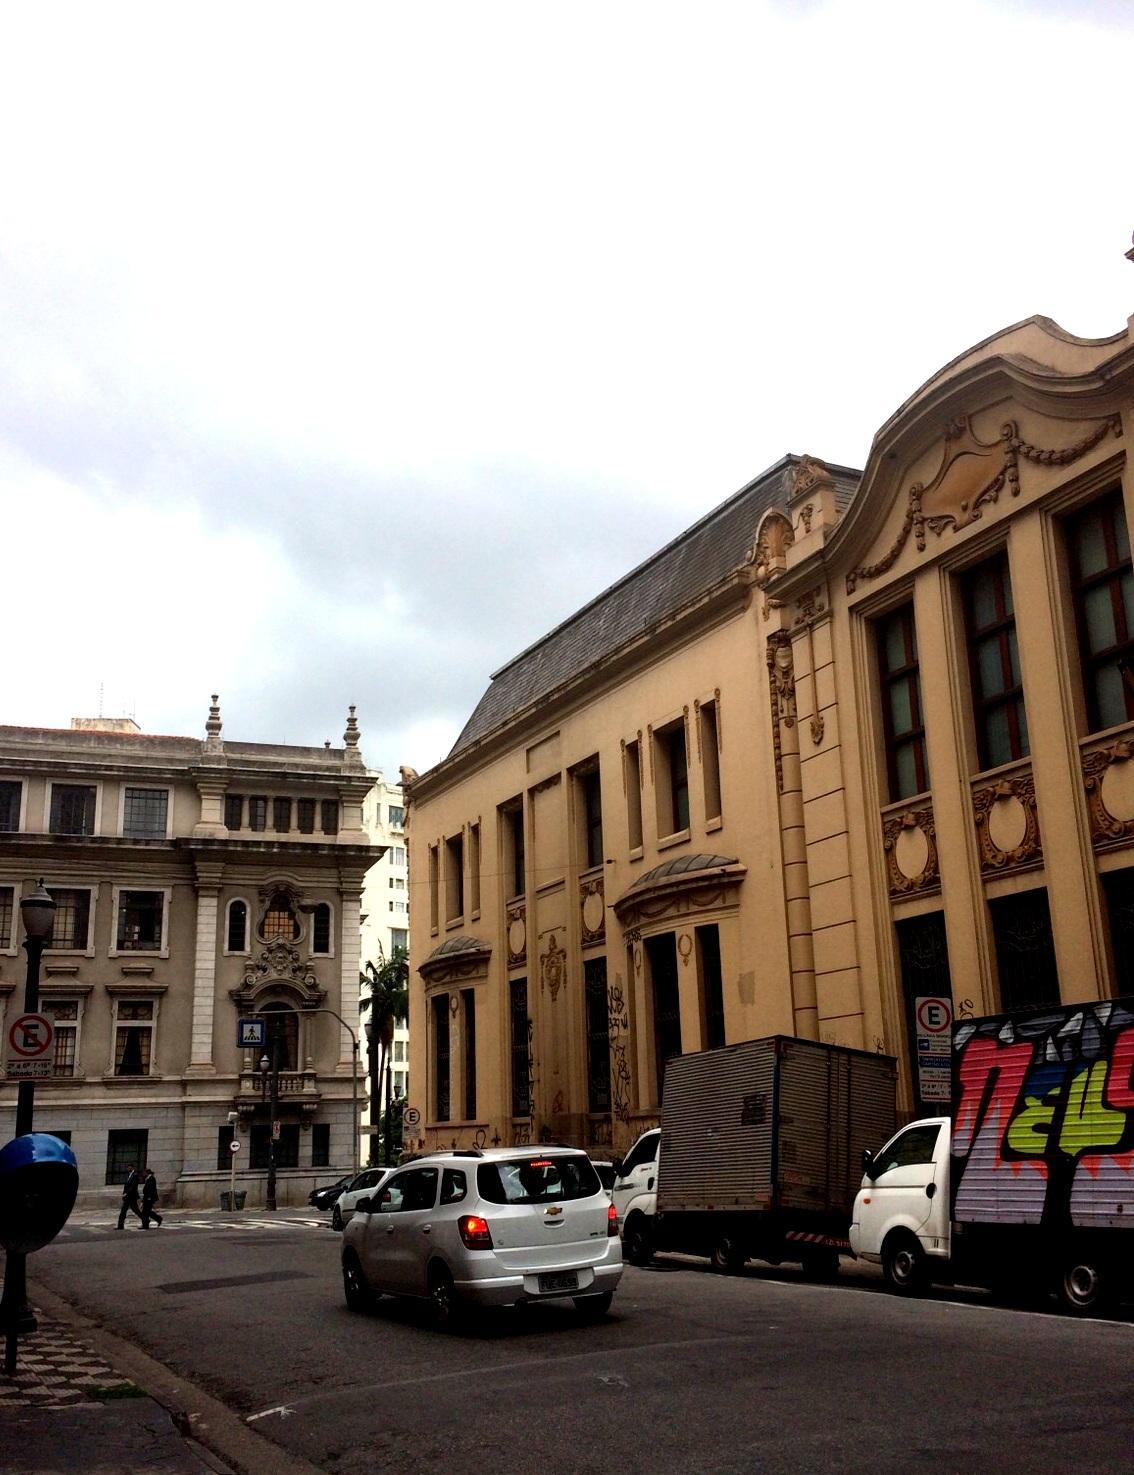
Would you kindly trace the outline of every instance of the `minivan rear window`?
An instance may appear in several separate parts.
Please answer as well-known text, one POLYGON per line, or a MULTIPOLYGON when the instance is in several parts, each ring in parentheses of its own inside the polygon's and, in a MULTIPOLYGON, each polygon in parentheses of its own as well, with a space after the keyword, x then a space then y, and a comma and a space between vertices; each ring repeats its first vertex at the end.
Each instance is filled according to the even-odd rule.
POLYGON ((569 1156, 543 1156, 536 1154, 477 1165, 477 1187, 482 1198, 495 1204, 538 1204, 590 1197, 602 1191, 599 1179, 588 1157, 582 1153, 569 1156))

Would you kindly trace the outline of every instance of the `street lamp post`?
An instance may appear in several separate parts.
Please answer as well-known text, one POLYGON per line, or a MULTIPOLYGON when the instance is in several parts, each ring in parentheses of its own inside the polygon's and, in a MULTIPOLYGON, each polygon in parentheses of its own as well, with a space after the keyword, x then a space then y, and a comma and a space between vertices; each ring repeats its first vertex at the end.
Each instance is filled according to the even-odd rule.
POLYGON ((358 1089, 360 1043, 356 1031, 335 1010, 322 1006, 316 1009, 303 1011, 307 1013, 320 1013, 332 1015, 350 1035, 352 1046, 352 1095, 353 1161, 354 1176, 357 1176, 360 1169, 360 1123, 358 1089))
MULTIPOLYGON (((11 1250, 6 1257, 3 1293, 0 1299, 0 1325, 5 1331, 5 1372, 10 1376, 16 1374, 18 1337, 37 1330, 37 1322, 26 1300, 26 1253, 11 1250)), ((21 900, 21 914, 25 933, 24 948, 27 954, 24 1002, 24 1014, 38 1012, 40 966, 43 949, 51 932, 56 905, 40 879, 37 889, 21 900)), ((32 1133, 34 1112, 34 1080, 20 1080, 18 1087, 15 1136, 32 1133)))
POLYGON ((270 1096, 270 1119, 266 1208, 273 1211, 277 1210, 276 1191, 276 1136, 279 1086, 278 1045, 278 1033, 274 1019, 269 1021, 269 1053, 261 1057, 260 1066, 262 1081, 262 1091, 270 1096))

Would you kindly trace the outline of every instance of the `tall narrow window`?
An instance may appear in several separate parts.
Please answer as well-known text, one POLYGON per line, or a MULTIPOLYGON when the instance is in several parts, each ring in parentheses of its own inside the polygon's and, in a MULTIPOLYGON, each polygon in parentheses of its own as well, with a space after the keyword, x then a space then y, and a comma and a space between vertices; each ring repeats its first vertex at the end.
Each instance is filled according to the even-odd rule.
POLYGON ((639 744, 636 740, 625 745, 625 767, 624 772, 627 813, 628 845, 631 850, 640 850, 643 844, 642 809, 642 786, 641 757, 639 744))
POLYGON ((722 811, 719 758, 719 734, 717 704, 715 700, 701 705, 699 711, 699 734, 706 821, 720 818, 722 811))
POLYGON ((650 969, 654 1022, 655 1070, 657 1085, 657 1103, 662 1103, 665 1069, 669 1059, 682 1053, 679 988, 675 934, 669 932, 646 940, 645 945, 650 969))
POLYGON ((297 814, 297 828, 299 832, 309 834, 314 832, 315 826, 315 801, 310 799, 299 799, 296 806, 297 814))
POLYGON ((242 953, 247 951, 248 927, 248 906, 243 900, 235 899, 229 903, 226 945, 226 950, 231 953, 242 953))
POLYGON ((1007 556, 1002 553, 967 573, 963 582, 964 603, 979 764, 983 770, 1025 757, 1030 752, 1018 653, 1012 593, 1007 556))
POLYGON ((939 1112, 949 1099, 948 1058, 942 1071, 940 1056, 919 1055, 917 1012, 919 998, 952 998, 952 988, 944 916, 939 910, 895 922, 901 974, 907 1044, 911 1066, 911 1083, 919 1109, 928 1113, 939 1112))
POLYGON ((165 894, 161 891, 121 890, 118 895, 118 910, 116 944, 118 951, 160 952, 163 945, 163 927, 165 894))
POLYGON ((683 719, 655 733, 655 749, 657 815, 658 835, 663 838, 689 829, 688 765, 685 723, 683 719))
POLYGON ((924 791, 928 786, 916 637, 912 604, 908 604, 878 621, 877 642, 890 800, 895 801, 924 791))
POLYGON ((338 833, 339 825, 339 805, 337 801, 331 800, 323 800, 320 805, 321 817, 321 829, 324 834, 333 835, 338 833))
POLYGON ((12 945, 12 933, 14 906, 14 886, 2 886, 0 890, 0 949, 8 950, 12 945))
MULTIPOLYGON (((430 912, 430 925, 433 932, 438 931, 439 921, 439 855, 438 846, 430 845, 428 856, 428 869, 430 912)), ((393 901, 389 907, 393 910, 393 901)))
POLYGON ((1091 504, 1068 523, 1068 542, 1078 623, 1084 690, 1091 732, 1117 725, 1134 717, 1134 586, 1128 528, 1121 493, 1116 491, 1091 504))
POLYGON ((1059 984, 1046 888, 1036 889, 989 901, 999 976, 1002 1008, 1007 1011, 1059 1003, 1060 997, 1059 984))
POLYGON ((105 1184, 110 1185, 120 1185, 124 1184, 131 1168, 146 1165, 148 1158, 148 1129, 109 1129, 107 1136, 107 1154, 105 1184))
POLYGON ((123 799, 123 837, 160 840, 166 838, 169 790, 125 787, 123 799))
POLYGON ((290 832, 292 801, 288 797, 275 797, 273 801, 273 830, 278 833, 286 833, 290 832))
POLYGON ((466 989, 461 992, 463 1031, 463 1068, 464 1120, 474 1121, 477 1115, 476 1066, 476 1026, 475 989, 466 989))
POLYGON ((707 1049, 721 1048, 726 1044, 722 974, 720 954, 719 929, 715 924, 695 928, 701 998, 701 1013, 704 1044, 707 1049))
POLYGON ((448 994, 440 994, 432 998, 434 1070, 434 1120, 447 1122, 450 1118, 450 1056, 449 1003, 448 994))
POLYGON ((0 833, 15 832, 19 830, 22 784, 18 781, 5 780, 0 782, 0 833))
POLYGON ((513 1118, 529 1118, 532 1113, 531 1086, 531 1025, 528 1014, 527 978, 509 980, 511 1090, 511 1108, 513 1118))
POLYGON ((312 935, 311 950, 313 954, 326 955, 331 954, 331 907, 325 903, 318 903, 315 907, 312 914, 312 935))
POLYGON ((52 885, 49 889, 56 905, 48 947, 57 950, 72 950, 83 951, 88 947, 91 898, 90 889, 57 888, 52 885))
MULTIPOLYGON (((297 1011, 285 1003, 269 1002, 262 1006, 259 1012, 266 1018, 266 1052, 270 1061, 274 1059, 276 1068, 285 1071, 296 1071, 299 1067, 299 1017, 297 1011)), ((255 1057, 257 1069, 259 1065, 259 1051, 255 1057)))
POLYGON ((118 1076, 148 1076, 151 1072, 151 1063, 155 1009, 153 1001, 118 999, 115 1010, 115 1043, 114 1074, 118 1076))
POLYGON ((588 1110, 591 1114, 606 1114, 611 1110, 610 1071, 610 1041, 606 957, 587 960, 584 964, 584 982, 587 1040, 588 1110))
POLYGON ((1101 878, 1107 906, 1107 915, 1114 959, 1116 991, 1119 996, 1134 995, 1134 867, 1128 867, 1120 870, 1106 873, 1101 878))
POLYGON ((604 853, 600 770, 596 764, 577 775, 577 792, 582 835, 582 858, 586 869, 603 865, 604 853))
POLYGON ((54 1045, 52 1065, 52 1074, 57 1077, 74 1077, 76 1068, 79 1004, 77 1000, 49 1000, 41 1005, 42 1011, 51 1019, 54 1026, 54 1045))
POLYGON ((52 833, 82 836, 93 835, 96 803, 96 789, 92 786, 51 784, 50 829, 52 833))
POLYGON ((526 865, 524 820, 522 799, 517 799, 502 807, 500 812, 502 829, 503 867, 508 900, 525 895, 526 890, 526 865))
POLYGON ((469 826, 469 893, 470 915, 477 915, 480 910, 481 831, 479 823, 469 826))
POLYGON ((446 918, 449 923, 464 916, 464 848, 463 833, 445 839, 445 859, 446 867, 445 882, 446 904, 446 918))
POLYGON ((225 796, 225 826, 230 831, 239 831, 243 824, 243 812, 244 800, 243 796, 230 794, 225 796))
POLYGON ((264 832, 267 827, 268 800, 266 796, 251 796, 248 800, 249 828, 255 832, 264 832))

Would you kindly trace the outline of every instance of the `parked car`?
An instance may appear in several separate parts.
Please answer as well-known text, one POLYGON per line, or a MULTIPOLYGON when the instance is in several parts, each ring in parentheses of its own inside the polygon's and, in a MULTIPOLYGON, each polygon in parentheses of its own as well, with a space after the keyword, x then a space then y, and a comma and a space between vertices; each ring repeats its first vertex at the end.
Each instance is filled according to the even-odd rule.
POLYGON ((429 1299, 437 1325, 445 1325, 458 1310, 468 1307, 506 1307, 534 1301, 570 1298, 585 1318, 606 1314, 623 1270, 614 1208, 585 1152, 552 1147, 535 1149, 477 1149, 429 1154, 394 1172, 375 1194, 359 1196, 342 1242, 342 1265, 346 1302, 352 1310, 365 1310, 379 1293, 429 1299))
POLYGON ((308 1201, 310 1205, 321 1210, 329 1210, 343 1191, 352 1180, 353 1175, 348 1174, 331 1184, 316 1188, 310 1193, 308 1201))
POLYGON ((371 1167, 364 1170, 351 1180, 335 1202, 332 1212, 332 1228, 337 1231, 342 1231, 355 1212, 358 1200, 374 1192, 391 1172, 392 1168, 380 1167, 371 1167))

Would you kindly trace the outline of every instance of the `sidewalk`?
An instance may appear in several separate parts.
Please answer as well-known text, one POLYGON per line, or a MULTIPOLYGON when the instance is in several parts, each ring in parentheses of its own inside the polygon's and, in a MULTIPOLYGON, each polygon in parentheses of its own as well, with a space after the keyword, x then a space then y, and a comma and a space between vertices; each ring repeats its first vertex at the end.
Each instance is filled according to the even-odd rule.
POLYGON ((36 1304, 38 1330, 19 1341, 17 1374, 10 1378, 0 1370, 0 1475, 124 1475, 211 1475, 231 1469, 179 1433, 169 1412, 92 1350, 80 1335, 51 1318, 36 1304))

